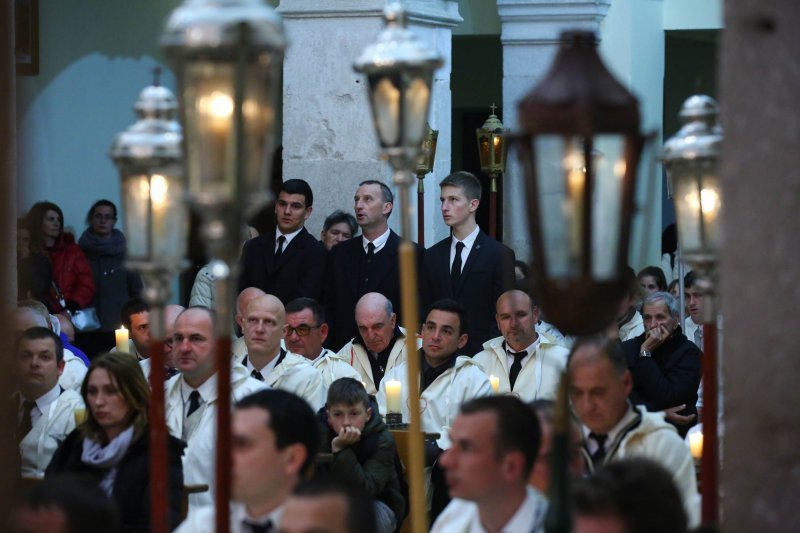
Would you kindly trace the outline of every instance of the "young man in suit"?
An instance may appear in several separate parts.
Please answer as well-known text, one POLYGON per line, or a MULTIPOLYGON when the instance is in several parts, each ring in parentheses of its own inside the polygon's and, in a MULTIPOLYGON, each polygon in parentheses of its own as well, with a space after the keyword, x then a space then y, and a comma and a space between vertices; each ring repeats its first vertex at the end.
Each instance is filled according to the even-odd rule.
POLYGON ((422 300, 427 303, 446 298, 457 299, 466 309, 470 324, 469 339, 462 353, 471 356, 482 350, 483 343, 500 335, 494 316, 495 303, 502 293, 514 287, 514 252, 480 230, 475 219, 481 196, 481 186, 479 180, 471 173, 460 171, 449 175, 440 183, 441 193, 441 208, 444 221, 451 229, 451 235, 428 249, 425 254, 421 278, 422 300))
MULTIPOLYGON (((388 220, 393 208, 393 195, 388 186, 380 181, 366 180, 360 184, 354 196, 356 219, 363 235, 338 244, 330 252, 326 269, 325 295, 324 300, 330 328, 330 332, 326 346, 336 352, 358 333, 353 312, 359 299, 365 294, 375 292, 382 294, 388 298, 396 310, 400 308, 400 293, 398 256, 399 236, 388 227, 388 220)), ((417 246, 418 258, 422 255, 422 250, 417 246)))
POLYGON ((275 232, 259 236, 246 242, 241 257, 241 272, 239 280, 239 292, 249 287, 256 287, 269 294, 273 294, 285 304, 298 297, 321 298, 324 278, 325 261, 327 253, 325 247, 304 228, 304 223, 312 213, 313 193, 308 183, 300 179, 292 179, 282 182, 275 205, 276 225, 275 232))

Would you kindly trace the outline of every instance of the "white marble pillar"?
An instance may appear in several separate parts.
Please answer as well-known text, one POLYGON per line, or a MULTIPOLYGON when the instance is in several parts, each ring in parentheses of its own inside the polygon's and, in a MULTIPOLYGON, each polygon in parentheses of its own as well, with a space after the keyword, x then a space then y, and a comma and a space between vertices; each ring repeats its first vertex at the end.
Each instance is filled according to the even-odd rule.
MULTIPOLYGON (((353 195, 359 182, 368 179, 382 180, 391 185, 391 172, 388 164, 378 159, 378 145, 372 124, 365 83, 361 75, 353 71, 352 64, 366 46, 374 40, 382 28, 382 11, 386 0, 353 0, 346 2, 330 0, 281 0, 278 10, 284 19, 289 42, 284 66, 283 141, 283 179, 302 178, 309 182, 315 194, 314 211, 306 226, 312 234, 318 235, 325 217, 336 208, 353 212, 353 195)), ((451 29, 461 21, 456 1, 446 0, 407 0, 403 3, 408 13, 409 25, 422 39, 436 47, 446 63, 435 75, 429 124, 440 132, 434 176, 426 177, 426 243, 432 242, 434 231, 433 186, 450 171, 450 152, 451 96, 450 87, 451 29)), ((399 208, 389 221, 393 229, 399 230, 399 208)), ((416 229, 411 238, 416 241, 416 229)), ((438 187, 435 192, 438 205, 438 187)))
MULTIPOLYGON (((599 26, 611 4, 611 0, 586 1, 582 0, 497 0, 498 12, 501 22, 501 39, 503 50, 503 123, 513 131, 518 129, 517 106, 522 97, 533 88, 546 73, 557 49, 561 32, 570 29, 583 29, 599 33, 599 26)), ((510 154, 504 179, 504 199, 503 214, 504 242, 515 251, 517 259, 529 261, 531 250, 529 236, 524 182, 521 168, 516 159, 516 154, 510 154)))

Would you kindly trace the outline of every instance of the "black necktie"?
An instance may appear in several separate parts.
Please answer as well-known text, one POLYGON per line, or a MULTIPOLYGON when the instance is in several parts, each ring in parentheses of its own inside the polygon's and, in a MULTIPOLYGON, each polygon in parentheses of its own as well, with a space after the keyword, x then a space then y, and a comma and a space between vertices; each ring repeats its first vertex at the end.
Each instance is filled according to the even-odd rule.
POLYGON ((251 377, 256 379, 262 382, 266 381, 260 371, 253 369, 251 373, 251 377))
POLYGON ((273 525, 271 520, 264 524, 259 524, 253 523, 246 521, 243 522, 247 529, 252 533, 270 533, 274 531, 273 525))
POLYGON ((599 467, 602 463, 606 455, 605 443, 609 435, 603 434, 596 434, 592 432, 589 435, 589 437, 595 440, 598 445, 597 450, 591 455, 591 459, 593 464, 595 468, 599 467))
POLYGON ((193 414, 200 407, 201 403, 201 398, 200 394, 197 390, 193 390, 189 395, 189 399, 190 403, 187 418, 193 414))
POLYGON ((518 353, 510 352, 508 353, 514 357, 514 361, 510 369, 509 377, 511 390, 513 391, 514 385, 517 378, 521 370, 522 363, 522 359, 527 355, 526 351, 516 352, 518 353))
POLYGON ((453 292, 455 292, 457 288, 460 279, 462 266, 462 257, 461 259, 462 252, 465 246, 463 242, 459 241, 456 244, 456 249, 454 258, 451 269, 451 284, 453 292))
POLYGON ((285 240, 286 242, 286 237, 282 235, 280 235, 277 240, 278 241, 278 245, 277 249, 275 253, 275 259, 277 260, 281 255, 283 251, 285 240))
POLYGON ((23 412, 18 427, 17 436, 17 440, 20 441, 29 433, 32 428, 32 419, 31 414, 33 407, 37 405, 34 401, 24 400, 23 403, 23 412))

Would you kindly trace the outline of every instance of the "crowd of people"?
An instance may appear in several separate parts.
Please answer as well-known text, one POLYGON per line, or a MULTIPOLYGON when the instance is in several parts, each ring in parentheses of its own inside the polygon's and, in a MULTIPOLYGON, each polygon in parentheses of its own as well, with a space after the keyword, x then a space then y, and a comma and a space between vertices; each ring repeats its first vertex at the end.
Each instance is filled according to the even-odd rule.
POLYGON ((482 193, 479 180, 468 172, 455 172, 441 181, 441 213, 451 235, 426 249, 417 246, 420 324, 415 332, 401 327, 400 237, 388 226, 395 202, 390 188, 379 180, 365 180, 355 190, 353 214, 339 210, 328 216, 318 239, 304 228, 313 210, 313 192, 305 180, 285 180, 276 194, 274 228, 243 242, 234 317, 216 315, 213 261, 198 272, 190 301, 164 309, 164 339, 150 337, 150 306, 141 298, 142 280, 124 267, 125 236, 115 228, 117 206, 106 200, 95 201, 86 216, 87 228, 78 240, 64 229, 63 212, 52 202, 38 202, 18 225, 19 303, 13 314, 17 424, 14 434, 20 446, 21 476, 35 486, 14 517, 17 531, 41 531, 30 525, 59 519, 76 531, 93 531, 92 499, 110 531, 149 531, 149 385, 151 344, 163 341, 165 357, 165 409, 169 438, 170 527, 184 533, 214 530, 218 321, 233 320, 239 330, 231 345, 232 443, 231 531, 280 531, 395 532, 410 512, 407 474, 386 416, 390 412, 409 422, 408 358, 419 359, 419 399, 425 442, 426 495, 431 532, 544 531, 554 430, 553 401, 566 374, 573 415, 569 455, 574 531, 680 532, 699 524, 695 463, 683 438, 703 413, 697 398, 701 380, 702 300, 691 272, 684 281, 688 317, 683 328, 679 300, 668 290, 675 273, 660 266, 626 273, 626 294, 604 332, 589 338, 571 338, 547 323, 528 288, 529 269, 513 251, 481 230, 475 219, 482 193), (112 330, 121 322, 130 331, 129 345, 116 349, 112 330), (94 310, 98 320, 93 326, 81 321, 75 341, 75 317, 94 310), (408 335, 414 336, 415 353, 408 353, 408 335))

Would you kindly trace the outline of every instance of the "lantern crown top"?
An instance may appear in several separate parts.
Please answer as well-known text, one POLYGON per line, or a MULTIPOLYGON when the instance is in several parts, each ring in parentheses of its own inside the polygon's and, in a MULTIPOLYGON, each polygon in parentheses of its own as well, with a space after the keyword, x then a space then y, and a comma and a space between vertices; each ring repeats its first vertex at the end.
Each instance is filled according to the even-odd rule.
POLYGON ((566 31, 561 34, 561 45, 550 69, 541 82, 528 93, 519 104, 519 118, 522 128, 529 134, 547 133, 564 134, 623 133, 638 134, 640 121, 637 100, 606 68, 597 52, 597 37, 590 31, 566 31))
POLYGON ((506 129, 495 113, 496 107, 493 103, 490 107, 492 112, 480 129, 484 131, 490 132, 494 132, 501 131, 506 129))
POLYGON ((261 0, 186 0, 171 13, 159 42, 167 51, 177 55, 202 54, 213 57, 227 57, 233 55, 240 42, 240 27, 245 24, 249 31, 247 38, 250 49, 254 51, 269 50, 283 51, 287 45, 281 17, 269 6, 261 0))
POLYGON ((722 139, 722 130, 716 123, 719 107, 715 99, 705 95, 693 95, 684 102, 679 115, 683 125, 677 133, 665 142, 663 153, 663 161, 668 165, 679 163, 683 161, 705 158, 714 158, 719 156, 722 139))
POLYGON ((177 101, 169 89, 159 85, 152 85, 142 89, 134 106, 139 119, 124 131, 117 135, 110 149, 110 156, 117 164, 138 162, 144 165, 150 164, 154 159, 179 161, 182 156, 181 146, 182 132, 180 124, 173 118, 177 108, 177 101))
POLYGON ((424 43, 411 31, 407 27, 407 14, 401 4, 397 2, 391 2, 385 8, 383 14, 385 27, 378 36, 375 42, 367 46, 354 64, 354 69, 358 72, 372 73, 377 71, 422 68, 433 70, 440 67, 443 63, 441 55, 433 48, 424 43))

